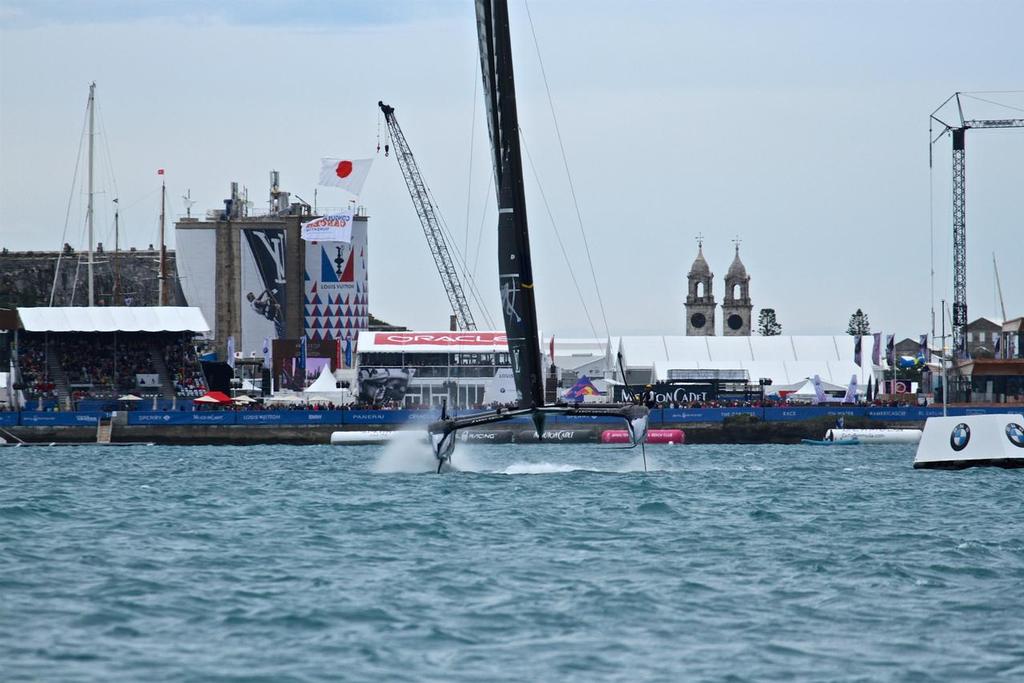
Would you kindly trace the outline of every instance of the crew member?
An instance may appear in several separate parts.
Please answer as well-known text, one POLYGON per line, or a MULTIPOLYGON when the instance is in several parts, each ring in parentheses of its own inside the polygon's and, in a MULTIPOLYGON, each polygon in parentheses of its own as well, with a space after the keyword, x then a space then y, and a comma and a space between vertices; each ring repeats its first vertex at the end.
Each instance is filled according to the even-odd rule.
POLYGON ((657 404, 655 393, 651 384, 647 384, 641 397, 641 402, 650 409, 654 409, 657 404))

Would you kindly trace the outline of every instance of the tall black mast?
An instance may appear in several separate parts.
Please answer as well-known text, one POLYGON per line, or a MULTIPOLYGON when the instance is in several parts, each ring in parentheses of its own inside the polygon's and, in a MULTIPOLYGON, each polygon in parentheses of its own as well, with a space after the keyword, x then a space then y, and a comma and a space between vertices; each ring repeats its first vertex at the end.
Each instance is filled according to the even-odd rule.
POLYGON ((476 0, 476 6, 482 73, 493 159, 498 206, 498 257, 500 290, 503 316, 520 408, 532 408, 544 405, 543 380, 528 230, 509 29, 507 0, 476 0))

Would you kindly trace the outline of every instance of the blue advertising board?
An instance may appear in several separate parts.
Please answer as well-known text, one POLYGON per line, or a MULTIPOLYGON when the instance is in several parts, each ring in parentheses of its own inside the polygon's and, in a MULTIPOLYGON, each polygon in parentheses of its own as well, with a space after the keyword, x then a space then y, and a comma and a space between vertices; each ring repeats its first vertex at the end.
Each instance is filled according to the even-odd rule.
POLYGON ((22 412, 19 423, 23 426, 41 427, 50 426, 95 426, 98 422, 103 413, 99 412, 22 412))
POLYGON ((258 424, 307 425, 326 424, 339 425, 343 423, 342 411, 243 411, 237 413, 236 424, 258 424))
POLYGON ((0 426, 16 426, 18 423, 19 414, 15 412, 0 412, 0 426))
POLYGON ((235 413, 228 411, 179 411, 175 412, 169 411, 165 412, 159 411, 132 411, 127 413, 127 425, 160 425, 235 424, 235 413))
POLYGON ((430 420, 429 415, 437 415, 432 411, 386 410, 353 410, 344 412, 344 424, 400 424, 414 420, 423 421, 430 420))

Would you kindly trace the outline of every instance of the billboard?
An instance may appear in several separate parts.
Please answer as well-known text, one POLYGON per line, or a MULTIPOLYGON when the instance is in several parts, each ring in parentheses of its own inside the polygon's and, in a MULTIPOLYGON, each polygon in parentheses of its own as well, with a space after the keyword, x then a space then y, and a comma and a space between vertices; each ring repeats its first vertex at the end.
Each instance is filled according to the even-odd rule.
POLYGON ((415 370, 404 368, 361 368, 358 373, 359 393, 359 400, 364 403, 371 404, 382 404, 390 402, 402 402, 407 391, 409 382, 415 370))
POLYGON ((286 273, 285 269, 286 237, 284 228, 248 228, 240 230, 241 261, 240 315, 241 319, 241 340, 237 349, 247 356, 253 353, 261 356, 264 338, 280 339, 285 336, 286 312, 284 306, 286 299, 286 273))
POLYGON ((340 346, 337 341, 329 340, 307 341, 305 367, 303 372, 301 357, 301 346, 299 340, 291 339, 274 339, 272 343, 272 370, 275 387, 301 390, 316 380, 325 365, 333 369, 341 367, 339 360, 340 346))
POLYGON ((367 283, 367 220, 357 220, 352 224, 352 243, 305 241, 304 306, 304 322, 305 334, 309 340, 354 340, 358 331, 367 329, 369 317, 367 283))
POLYGON ((199 308, 211 329, 205 336, 212 338, 216 335, 216 307, 217 303, 216 270, 215 262, 216 254, 216 231, 212 229, 191 229, 178 227, 175 231, 176 269, 186 305, 199 308))

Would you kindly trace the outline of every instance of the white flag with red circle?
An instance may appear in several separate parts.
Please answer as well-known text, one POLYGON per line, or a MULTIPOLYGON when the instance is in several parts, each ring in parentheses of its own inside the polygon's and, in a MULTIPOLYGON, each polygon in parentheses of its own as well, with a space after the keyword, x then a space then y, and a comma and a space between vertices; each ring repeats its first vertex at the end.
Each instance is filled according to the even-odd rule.
POLYGON ((359 159, 355 160, 326 158, 321 158, 320 185, 326 186, 339 187, 354 195, 359 195, 370 169, 373 159, 359 159))

